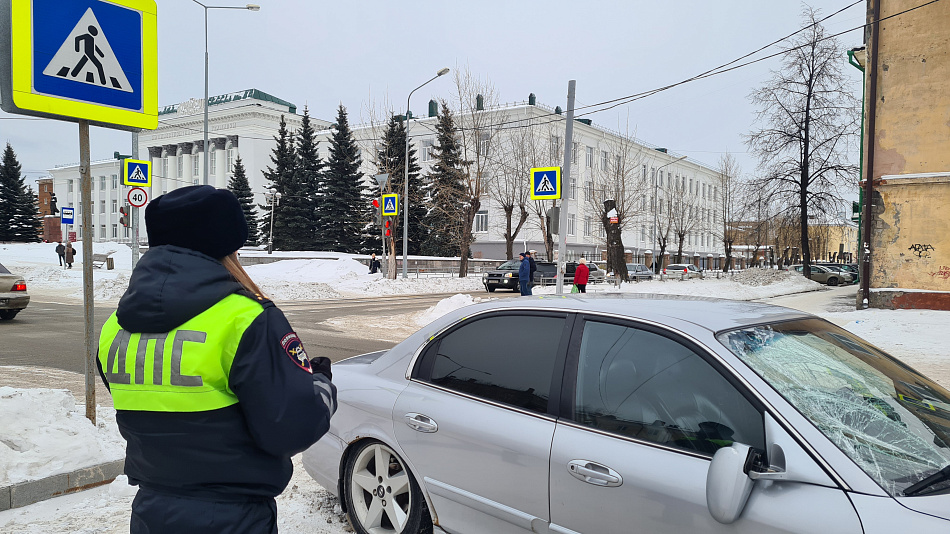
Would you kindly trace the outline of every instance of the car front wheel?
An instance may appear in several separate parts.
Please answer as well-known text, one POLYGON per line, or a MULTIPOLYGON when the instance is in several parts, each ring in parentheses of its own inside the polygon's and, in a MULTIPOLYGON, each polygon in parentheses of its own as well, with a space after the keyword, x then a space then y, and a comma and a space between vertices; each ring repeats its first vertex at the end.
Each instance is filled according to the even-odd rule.
POLYGON ((373 534, 432 533, 432 522, 420 489, 400 457, 389 447, 378 441, 367 441, 359 449, 349 456, 344 473, 344 487, 348 516, 355 531, 359 534, 373 534))
POLYGON ((486 286, 486 290, 489 292, 494 292, 495 290, 495 288, 494 287, 490 287, 486 286))
POLYGON ((837 277, 832 277, 828 279, 827 284, 830 286, 837 286, 839 282, 837 277))

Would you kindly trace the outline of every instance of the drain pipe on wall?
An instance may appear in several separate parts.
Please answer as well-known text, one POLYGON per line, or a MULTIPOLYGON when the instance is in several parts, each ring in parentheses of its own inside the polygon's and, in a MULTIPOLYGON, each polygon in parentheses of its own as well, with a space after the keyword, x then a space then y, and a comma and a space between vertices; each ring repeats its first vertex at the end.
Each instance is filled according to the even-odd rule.
POLYGON ((872 215, 874 176, 874 160, 876 140, 875 134, 878 80, 879 50, 879 28, 881 16, 880 10, 881 0, 872 0, 872 11, 868 15, 868 21, 871 25, 871 37, 868 42, 868 61, 870 65, 868 95, 868 108, 867 163, 865 167, 864 202, 862 216, 863 229, 862 244, 862 273, 861 292, 862 296, 859 308, 864 309, 869 307, 871 267, 872 215))

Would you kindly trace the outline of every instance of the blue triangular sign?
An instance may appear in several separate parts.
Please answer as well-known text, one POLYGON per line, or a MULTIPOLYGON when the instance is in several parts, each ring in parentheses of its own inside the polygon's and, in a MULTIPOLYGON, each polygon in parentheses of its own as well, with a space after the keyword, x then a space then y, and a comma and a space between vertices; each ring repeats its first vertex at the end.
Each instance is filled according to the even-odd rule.
POLYGON ((385 211, 390 212, 396 211, 395 210, 394 201, 392 198, 388 198, 386 203, 385 210, 385 211))

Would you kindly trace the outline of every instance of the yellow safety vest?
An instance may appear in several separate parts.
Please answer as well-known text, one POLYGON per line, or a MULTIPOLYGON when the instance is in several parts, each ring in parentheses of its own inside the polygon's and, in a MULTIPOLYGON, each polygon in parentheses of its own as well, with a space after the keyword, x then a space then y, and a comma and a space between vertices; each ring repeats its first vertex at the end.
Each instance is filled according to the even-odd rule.
POLYGON ((227 383, 231 366, 244 332, 263 310, 261 304, 245 296, 232 294, 175 329, 165 333, 131 333, 120 328, 115 312, 103 326, 100 337, 98 356, 100 364, 111 391, 115 408, 121 410, 160 412, 193 412, 213 410, 236 404, 238 399, 227 383))

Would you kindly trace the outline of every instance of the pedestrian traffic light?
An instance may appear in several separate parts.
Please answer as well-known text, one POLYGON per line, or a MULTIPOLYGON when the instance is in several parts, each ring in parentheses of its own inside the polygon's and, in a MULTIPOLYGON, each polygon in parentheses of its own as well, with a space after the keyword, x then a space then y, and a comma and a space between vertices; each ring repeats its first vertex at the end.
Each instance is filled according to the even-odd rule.
POLYGON ((130 223, 129 208, 125 206, 121 206, 119 209, 121 215, 119 219, 119 224, 125 227, 129 227, 130 223))

